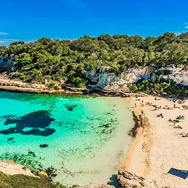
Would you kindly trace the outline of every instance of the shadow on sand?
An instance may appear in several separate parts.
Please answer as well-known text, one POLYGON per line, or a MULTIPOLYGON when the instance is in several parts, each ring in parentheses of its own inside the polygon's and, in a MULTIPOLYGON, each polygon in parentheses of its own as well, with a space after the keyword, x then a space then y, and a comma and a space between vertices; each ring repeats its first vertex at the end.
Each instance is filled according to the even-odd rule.
POLYGON ((40 110, 42 111, 38 111, 30 113, 25 115, 20 118, 11 118, 11 116, 7 116, 6 120, 4 124, 5 125, 16 124, 15 127, 3 130, 0 131, 0 133, 6 135, 18 133, 17 134, 29 135, 46 136, 52 135, 55 131, 55 129, 49 128, 50 125, 52 121, 56 120, 52 118, 50 118, 49 112, 44 110, 40 110))
POLYGON ((171 168, 168 172, 168 173, 181 178, 186 179, 188 176, 188 171, 184 170, 180 170, 173 168, 171 168))
POLYGON ((106 184, 108 185, 112 185, 116 187, 118 187, 119 183, 118 185, 117 176, 117 174, 113 174, 110 179, 110 181, 106 184))

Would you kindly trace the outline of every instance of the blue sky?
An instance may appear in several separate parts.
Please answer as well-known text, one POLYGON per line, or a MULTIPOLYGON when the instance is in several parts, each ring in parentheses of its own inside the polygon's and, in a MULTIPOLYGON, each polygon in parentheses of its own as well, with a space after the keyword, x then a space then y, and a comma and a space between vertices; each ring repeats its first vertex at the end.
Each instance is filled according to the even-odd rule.
POLYGON ((0 45, 6 45, 11 42, 17 40, 23 40, 27 42, 33 41, 44 36, 44 37, 64 39, 75 39, 81 36, 87 35, 92 36, 97 36, 101 34, 116 34, 141 35, 142 37, 151 36, 156 36, 162 34, 167 31, 172 32, 179 33, 188 31, 188 0, 108 0, 0 0, 0 45))

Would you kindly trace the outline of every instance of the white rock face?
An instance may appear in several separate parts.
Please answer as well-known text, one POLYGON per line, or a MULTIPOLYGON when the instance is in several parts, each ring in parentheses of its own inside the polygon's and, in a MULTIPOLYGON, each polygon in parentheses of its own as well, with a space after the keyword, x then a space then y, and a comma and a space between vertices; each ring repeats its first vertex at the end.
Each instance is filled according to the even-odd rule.
POLYGON ((105 90, 124 91, 128 91, 128 89, 127 84, 136 82, 140 79, 142 78, 147 79, 150 77, 151 73, 147 67, 145 68, 130 69, 127 71, 118 76, 115 75, 115 73, 108 73, 109 68, 106 68, 105 70, 104 66, 99 72, 99 73, 94 72, 96 71, 87 72, 86 77, 88 78, 93 82, 97 84, 95 86, 105 90))
POLYGON ((98 87, 105 90, 122 91, 128 91, 128 89, 127 85, 131 83, 135 83, 140 79, 148 79, 153 76, 155 76, 156 71, 167 70, 168 70, 172 73, 167 76, 161 76, 166 79, 168 78, 168 77, 173 80, 178 84, 185 85, 183 86, 188 86, 188 70, 184 70, 180 65, 180 67, 176 67, 173 65, 171 65, 166 67, 158 69, 158 70, 147 67, 143 68, 141 67, 129 69, 125 72, 123 73, 119 76, 117 76, 113 73, 108 73, 109 69, 104 67, 97 73, 94 71, 89 72, 86 74, 89 79, 93 82, 95 83, 95 87, 98 87))
POLYGON ((140 79, 149 79, 151 75, 152 71, 147 67, 143 68, 139 67, 140 68, 133 68, 128 70, 127 72, 123 73, 124 76, 127 81, 126 83, 128 84, 129 83, 134 83, 138 81, 140 79))
POLYGON ((170 73, 169 78, 173 80, 178 84, 180 84, 184 86, 188 86, 188 70, 185 69, 180 66, 181 67, 176 67, 173 65, 171 65, 171 66, 159 69, 160 70, 167 70, 171 71, 171 75, 170 73))

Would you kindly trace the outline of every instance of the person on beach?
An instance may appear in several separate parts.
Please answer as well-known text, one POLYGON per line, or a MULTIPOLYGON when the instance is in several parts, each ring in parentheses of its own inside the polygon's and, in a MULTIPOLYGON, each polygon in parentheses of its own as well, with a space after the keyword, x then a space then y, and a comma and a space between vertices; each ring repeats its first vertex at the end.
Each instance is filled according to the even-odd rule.
POLYGON ((162 113, 158 115, 156 116, 158 117, 164 118, 164 117, 162 113))
POLYGON ((141 112, 141 115, 144 115, 143 109, 141 112))

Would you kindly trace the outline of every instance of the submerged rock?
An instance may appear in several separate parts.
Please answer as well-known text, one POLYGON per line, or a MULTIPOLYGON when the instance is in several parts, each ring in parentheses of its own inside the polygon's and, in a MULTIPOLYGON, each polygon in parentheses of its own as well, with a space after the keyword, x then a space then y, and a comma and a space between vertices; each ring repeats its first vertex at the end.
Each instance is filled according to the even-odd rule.
POLYGON ((68 111, 73 111, 73 109, 78 105, 67 105, 66 103, 65 107, 66 107, 68 111))
POLYGON ((155 182, 149 181, 148 181, 142 177, 138 176, 135 174, 131 173, 127 171, 123 171, 119 170, 118 173, 118 177, 117 179, 120 187, 133 188, 157 188, 155 184, 153 183, 155 182))
POLYGON ((44 148, 48 147, 48 144, 40 144, 41 149, 42 148, 44 148))
POLYGON ((13 137, 9 138, 8 137, 7 141, 10 141, 14 139, 13 137))

